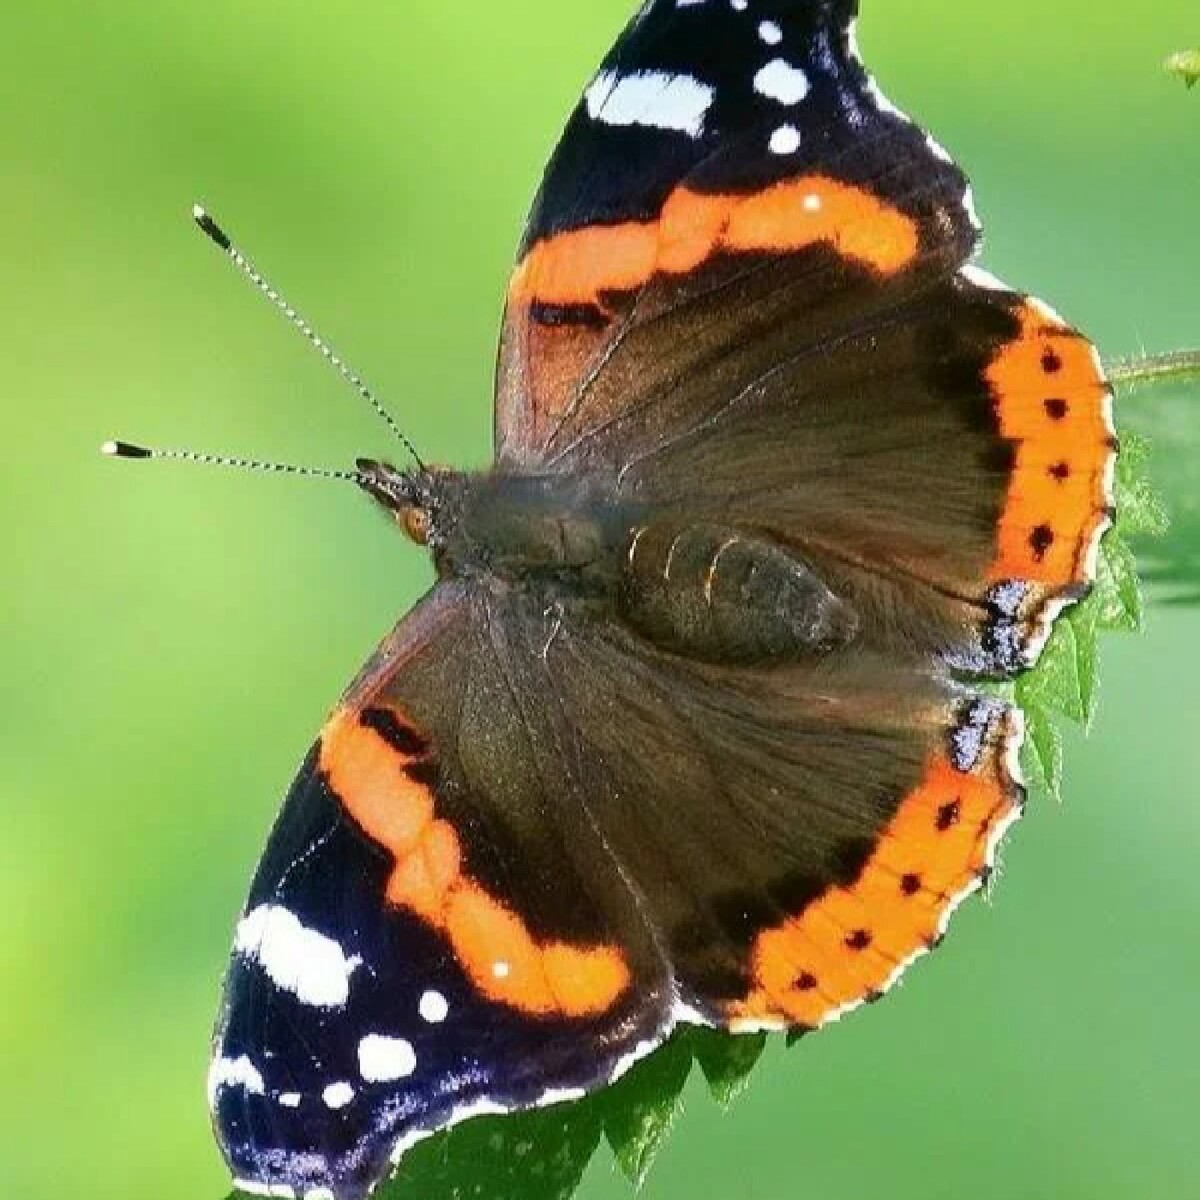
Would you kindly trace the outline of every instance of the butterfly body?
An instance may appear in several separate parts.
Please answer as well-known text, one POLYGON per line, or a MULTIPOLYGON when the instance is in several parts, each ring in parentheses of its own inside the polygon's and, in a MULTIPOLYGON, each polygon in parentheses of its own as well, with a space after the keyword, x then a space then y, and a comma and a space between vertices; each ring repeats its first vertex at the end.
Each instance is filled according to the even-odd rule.
POLYGON ((343 694, 290 789, 239 922, 215 1043, 209 1094, 220 1143, 238 1181, 261 1194, 360 1200, 413 1141, 475 1114, 551 1104, 601 1087, 688 1021, 733 1031, 814 1029, 879 996, 943 936, 953 912, 989 875, 1001 837, 1021 813, 1021 714, 982 685, 1035 663, 1057 613, 1088 591, 1111 510, 1115 453, 1110 390, 1092 345, 1049 309, 972 266, 980 232, 966 179, 943 149, 883 98, 857 57, 853 0, 651 1, 638 13, 588 88, 547 171, 509 287, 496 384, 496 463, 474 474, 359 462, 361 485, 432 556, 438 579, 343 694))
POLYGON ((364 462, 362 486, 405 526, 417 525, 420 541, 430 546, 440 579, 505 592, 514 589, 556 619, 569 612, 595 620, 619 620, 664 648, 702 659, 754 662, 793 657, 852 640, 858 623, 850 607, 836 598, 803 560, 755 529, 687 519, 685 493, 677 512, 618 500, 612 489, 560 474, 535 477, 495 472, 472 475, 443 471, 409 475, 388 465, 364 462))

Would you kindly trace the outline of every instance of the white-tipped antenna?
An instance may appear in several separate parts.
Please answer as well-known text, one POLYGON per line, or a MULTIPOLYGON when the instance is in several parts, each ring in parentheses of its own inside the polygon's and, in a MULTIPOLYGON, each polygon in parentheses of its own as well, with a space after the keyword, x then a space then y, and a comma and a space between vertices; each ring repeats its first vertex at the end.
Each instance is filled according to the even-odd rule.
POLYGON ((317 332, 313 327, 257 269, 233 242, 226 232, 200 204, 194 204, 192 212, 193 218, 200 230, 220 249, 224 252, 260 293, 266 297, 359 395, 365 400, 412 456, 419 467, 424 470, 425 465, 417 451, 390 414, 364 381, 317 332))
POLYGON ((356 472, 324 468, 302 466, 231 456, 176 449, 151 448, 121 440, 109 440, 102 445, 101 454, 110 457, 135 460, 177 460, 201 465, 347 482, 359 484, 362 477, 356 472))

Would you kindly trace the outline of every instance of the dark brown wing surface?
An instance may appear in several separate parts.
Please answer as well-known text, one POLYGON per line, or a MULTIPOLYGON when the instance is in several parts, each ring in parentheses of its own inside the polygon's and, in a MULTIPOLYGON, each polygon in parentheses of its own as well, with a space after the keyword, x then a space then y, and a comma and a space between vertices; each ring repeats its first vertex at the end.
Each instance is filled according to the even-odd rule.
POLYGON ((511 631, 497 650, 516 691, 542 697, 539 718, 562 728, 575 787, 635 896, 656 943, 666 948, 682 1009, 729 1028, 817 1026, 882 991, 941 934, 953 909, 983 878, 1002 833, 1020 812, 1020 795, 1011 766, 1021 731, 1017 713, 934 679, 918 662, 880 659, 867 652, 840 653, 768 669, 699 664, 651 649, 617 625, 565 623, 544 648, 537 621, 499 612, 499 627, 511 631))

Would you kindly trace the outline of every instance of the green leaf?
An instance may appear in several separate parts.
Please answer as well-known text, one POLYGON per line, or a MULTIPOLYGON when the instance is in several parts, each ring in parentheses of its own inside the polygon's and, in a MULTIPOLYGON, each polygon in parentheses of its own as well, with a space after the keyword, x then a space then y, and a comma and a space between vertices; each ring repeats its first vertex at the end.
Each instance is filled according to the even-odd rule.
POLYGON ((613 1150, 617 1163, 636 1188, 643 1183, 681 1108, 681 1093, 691 1068, 693 1059, 690 1041, 685 1033, 675 1037, 663 1048, 636 1066, 614 1085, 597 1096, 605 1134, 613 1150))
POLYGON ((1025 712, 1028 721, 1031 713, 1056 712, 1087 728, 1094 717, 1098 680, 1098 652, 1099 606, 1097 597, 1093 594, 1058 619, 1036 669, 1027 673, 1018 680, 1015 691, 1016 700, 1025 712))
POLYGON ((1063 756, 1063 736, 1054 720, 1045 709, 1032 704, 1025 710, 1026 720, 1026 741, 1022 751, 1022 765, 1029 788, 1043 792, 1056 802, 1061 803, 1062 798, 1063 756))
POLYGON ((692 1050, 713 1096, 722 1107, 728 1107, 746 1087, 749 1076, 759 1060, 766 1046, 766 1034, 734 1036, 715 1030, 696 1027, 691 1033, 692 1050))
POLYGON ((594 1100, 564 1104, 509 1117, 482 1117, 465 1123, 416 1146, 406 1154, 396 1175, 378 1194, 379 1200, 508 1200, 565 1200, 574 1192, 599 1143, 602 1125, 601 1113, 594 1100))
POLYGON ((1191 50, 1177 53, 1170 56, 1166 61, 1164 65, 1167 71, 1183 79, 1189 89, 1193 88, 1200 80, 1200 50, 1191 50))
POLYGON ((1117 467, 1115 484, 1117 512, 1117 528, 1123 536, 1163 537, 1170 527, 1170 518, 1157 490, 1148 477, 1150 446, 1147 438, 1135 433, 1125 433, 1122 438, 1122 448, 1117 467))
POLYGON ((1095 713, 1099 681, 1098 657, 1099 607, 1097 595, 1093 592, 1088 598, 1072 607, 1067 617, 1075 638, 1075 658, 1079 695, 1080 719, 1085 729, 1090 729, 1095 713))
POLYGON ((1141 632, 1144 620, 1144 603, 1134 552, 1115 529, 1105 538, 1099 562, 1096 589, 1099 625, 1102 629, 1123 632, 1141 632))
POLYGON ((1087 711, 1080 678, 1078 647, 1074 625, 1067 619, 1059 619, 1056 624, 1036 669, 1026 673, 1018 680, 1015 692, 1017 701, 1024 710, 1039 709, 1058 712, 1079 723, 1085 722, 1087 711))

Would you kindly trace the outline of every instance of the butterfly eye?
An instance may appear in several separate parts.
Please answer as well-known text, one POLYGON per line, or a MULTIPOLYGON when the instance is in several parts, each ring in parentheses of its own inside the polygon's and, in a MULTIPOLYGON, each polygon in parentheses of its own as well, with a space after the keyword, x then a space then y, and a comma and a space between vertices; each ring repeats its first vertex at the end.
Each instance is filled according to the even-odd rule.
POLYGON ((428 545, 431 531, 431 520, 428 510, 416 507, 407 507, 401 510, 398 518, 406 534, 413 542, 423 546, 428 545))

